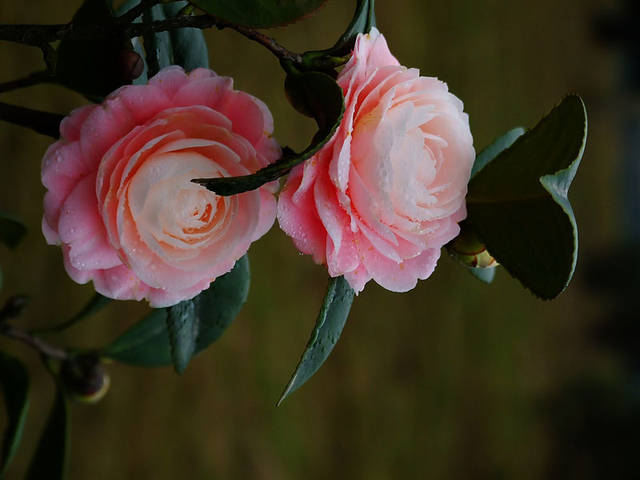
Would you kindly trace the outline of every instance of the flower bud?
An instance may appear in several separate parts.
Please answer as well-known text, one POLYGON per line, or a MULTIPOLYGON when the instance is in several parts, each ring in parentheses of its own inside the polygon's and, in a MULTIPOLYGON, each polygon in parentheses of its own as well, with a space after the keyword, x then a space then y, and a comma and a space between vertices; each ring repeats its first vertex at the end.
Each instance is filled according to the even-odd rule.
POLYGON ((64 361, 60 370, 60 378, 66 390, 73 399, 87 403, 95 403, 102 399, 109 389, 110 382, 110 378, 100 361, 99 357, 93 354, 84 354, 75 356, 64 361))
POLYGON ((474 229, 466 222, 461 222, 461 233, 449 244, 449 251, 454 256, 462 263, 467 266, 475 268, 491 268, 499 265, 497 261, 491 256, 486 247, 478 237, 474 229))

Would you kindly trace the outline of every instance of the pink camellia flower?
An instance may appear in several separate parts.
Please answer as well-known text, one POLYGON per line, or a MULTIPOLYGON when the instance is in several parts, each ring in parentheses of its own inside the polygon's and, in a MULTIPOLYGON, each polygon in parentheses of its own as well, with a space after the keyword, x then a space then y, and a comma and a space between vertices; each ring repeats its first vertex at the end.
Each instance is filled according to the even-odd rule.
POLYGON ((370 34, 358 36, 352 56, 338 77, 345 99, 346 112, 337 133, 314 157, 292 171, 279 198, 278 222, 301 252, 312 255, 316 263, 325 263, 331 276, 343 275, 355 291, 359 293, 370 278, 391 291, 407 291, 415 287, 418 279, 426 279, 433 272, 442 246, 459 234, 458 222, 466 217, 465 196, 475 153, 467 115, 463 111, 463 103, 448 91, 446 84, 435 78, 421 77, 418 70, 405 68, 392 56, 382 35, 374 27, 370 34))
POLYGON ((208 69, 196 69, 188 75, 179 67, 169 67, 161 71, 145 85, 124 86, 111 94, 102 104, 83 107, 72 112, 60 125, 61 139, 49 148, 43 159, 42 182, 48 190, 44 199, 43 232, 49 244, 62 244, 65 267, 72 279, 79 283, 93 282, 97 292, 114 299, 148 299, 153 307, 169 306, 194 296, 208 287, 215 278, 229 271, 254 241, 267 232, 275 220, 276 206, 272 185, 231 197, 221 197, 192 182, 192 178, 246 175, 271 163, 280 156, 280 147, 270 136, 273 130, 273 118, 264 103, 250 95, 233 89, 232 78, 218 76, 208 69))

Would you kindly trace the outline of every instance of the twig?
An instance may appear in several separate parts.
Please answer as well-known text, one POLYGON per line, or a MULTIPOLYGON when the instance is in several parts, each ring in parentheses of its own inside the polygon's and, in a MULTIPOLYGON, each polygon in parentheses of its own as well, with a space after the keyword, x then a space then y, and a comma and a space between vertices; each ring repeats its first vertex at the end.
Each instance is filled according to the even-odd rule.
POLYGON ((30 128, 38 133, 55 138, 59 138, 59 124, 65 116, 58 114, 45 112, 0 102, 0 120, 4 120, 24 127, 30 128))
POLYGON ((46 71, 40 71, 29 74, 28 76, 18 79, 3 83, 0 83, 0 93, 8 92, 9 91, 43 83, 45 83, 50 77, 46 71))
MULTIPOLYGON (((71 24, 47 25, 0 25, 0 39, 39 47, 61 39, 67 35, 69 35, 78 40, 87 39, 87 40, 112 36, 116 31, 123 30, 130 37, 142 36, 149 32, 160 32, 180 28, 196 28, 203 29, 215 26, 220 29, 227 28, 233 29, 245 37, 262 45, 269 50, 281 60, 287 60, 297 64, 301 64, 301 55, 290 51, 280 44, 273 38, 251 28, 229 22, 225 20, 208 15, 185 16, 145 23, 127 23, 133 15, 139 16, 139 8, 142 4, 135 8, 135 12, 130 11, 118 18, 111 28, 100 25, 93 25, 74 28, 71 24)), ((147 0, 144 4, 148 8, 158 2, 157 0, 147 0)))
POLYGON ((138 23, 129 25, 125 30, 129 37, 143 36, 147 31, 158 32, 172 30, 178 28, 191 28, 206 29, 214 26, 220 29, 227 28, 233 29, 242 35, 251 40, 261 44, 279 58, 283 60, 288 60, 298 64, 301 62, 301 55, 290 51, 280 44, 273 38, 259 32, 251 28, 239 25, 208 15, 198 15, 196 16, 188 16, 156 21, 145 24, 138 23))
POLYGON ((22 342, 30 346, 35 349, 47 358, 52 358, 61 360, 65 360, 69 358, 69 354, 63 349, 51 345, 39 338, 35 337, 24 331, 16 328, 8 324, 4 323, 0 325, 0 334, 22 342))
POLYGON ((66 34, 70 28, 70 24, 42 25, 30 25, 18 24, 16 25, 4 24, 0 26, 0 40, 9 41, 39 47, 44 43, 50 43, 62 39, 66 34))

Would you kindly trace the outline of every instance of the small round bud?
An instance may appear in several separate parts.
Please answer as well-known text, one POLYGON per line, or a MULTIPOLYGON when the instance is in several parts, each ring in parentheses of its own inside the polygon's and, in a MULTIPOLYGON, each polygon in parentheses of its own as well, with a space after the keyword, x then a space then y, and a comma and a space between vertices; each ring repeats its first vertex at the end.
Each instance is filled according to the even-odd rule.
POLYGON ((122 81, 126 83, 129 83, 137 78, 142 74, 144 67, 144 63, 140 55, 131 49, 124 49, 119 53, 118 64, 122 81))
POLYGON ((95 403, 102 399, 109 389, 110 383, 110 378, 97 356, 92 354, 84 354, 75 356, 64 361, 61 367, 60 374, 60 378, 66 390, 74 400, 76 400, 87 403, 95 403))

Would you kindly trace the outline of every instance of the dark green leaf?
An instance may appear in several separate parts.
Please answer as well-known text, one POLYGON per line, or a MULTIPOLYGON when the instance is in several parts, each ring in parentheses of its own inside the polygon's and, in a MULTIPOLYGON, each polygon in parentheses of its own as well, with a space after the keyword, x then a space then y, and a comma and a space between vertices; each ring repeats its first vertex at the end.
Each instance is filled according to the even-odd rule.
MULTIPOLYGON (((197 68, 208 68, 209 64, 207 47, 202 30, 195 28, 181 28, 168 31, 149 34, 145 39, 145 45, 136 37, 132 42, 134 50, 143 58, 145 58, 145 47, 153 48, 158 62, 157 68, 163 68, 172 65, 181 65, 187 72, 197 68)), ((151 9, 149 21, 157 21, 175 18, 180 11, 187 5, 187 1, 178 1, 164 4, 156 5, 151 9)), ((118 9, 117 15, 120 16, 139 4, 140 0, 129 0, 118 9)), ((142 75, 135 80, 134 84, 145 84, 148 80, 148 67, 146 60, 142 75)), ((135 22, 140 23, 143 18, 138 18, 135 22)))
POLYGON ((327 0, 191 0, 192 3, 213 16, 223 19, 232 23, 257 28, 268 28, 291 23, 309 14, 321 6, 327 0))
MULTIPOLYGON (((194 313, 199 319, 199 333, 196 340, 195 353, 200 352, 220 337, 236 317, 247 299, 250 281, 249 263, 246 255, 238 261, 232 271, 218 278, 208 289, 192 300, 194 307, 194 313)), ((167 327, 167 309, 155 309, 140 322, 135 325, 112 343, 104 350, 103 355, 123 363, 147 367, 168 365, 172 363, 171 349, 167 327)))
POLYGON ((69 440, 69 431, 67 405, 65 397, 61 388, 57 388, 56 398, 38 445, 27 474, 27 480, 60 480, 64 478, 66 473, 67 455, 69 440))
POLYGON ((0 290, 1 290, 3 286, 4 278, 3 272, 1 266, 0 269, 0 290))
POLYGON ((168 307, 167 324, 171 349, 172 360, 176 371, 179 374, 183 373, 187 366, 196 349, 196 341, 199 331, 200 318, 196 309, 196 300, 185 300, 169 308, 168 307))
POLYGON ((61 42, 58 48, 54 75, 55 81, 86 95, 93 99, 99 100, 120 86, 130 81, 129 64, 125 61, 127 52, 132 51, 131 43, 128 37, 123 33, 108 35, 96 35, 92 38, 74 33, 97 27, 103 30, 111 30, 115 32, 115 21, 110 1, 106 0, 85 0, 72 19, 73 28, 61 42))
POLYGON ((328 75, 318 72, 292 72, 287 75, 285 82, 285 90, 292 105, 300 112, 315 119, 318 126, 318 130, 311 143, 303 152, 299 153, 286 149, 281 159, 275 163, 259 170, 253 174, 242 176, 192 180, 223 196, 232 195, 255 189, 286 174, 295 166, 310 158, 330 140, 338 127, 344 113, 344 100, 342 90, 335 80, 328 75))
POLYGON ((539 297, 546 299, 554 298, 564 290, 572 277, 577 258, 578 239, 577 224, 566 194, 584 153, 587 130, 586 112, 581 98, 573 95, 567 97, 531 130, 518 138, 510 147, 500 153, 479 172, 470 183, 467 199, 468 219, 493 256, 512 275, 539 297))
POLYGON ((375 6, 375 0, 358 0, 355 13, 351 22, 343 34, 332 48, 326 52, 332 55, 339 56, 348 55, 353 48, 357 35, 361 33, 368 33, 372 27, 376 27, 375 6))
POLYGON ((2 462, 0 468, 0 478, 5 478, 7 471, 20 443, 29 405, 29 378, 27 370, 21 362, 15 358, 0 352, 0 382, 3 391, 7 423, 3 434, 2 451, 2 462))
POLYGON ((355 294, 343 276, 330 279, 328 287, 316 324, 302 356, 294 373, 279 400, 278 405, 282 403, 286 397, 305 383, 320 367, 328 357, 340 337, 348 316, 355 294))
POLYGON ((103 355, 126 364, 149 367, 170 365, 172 363, 169 339, 166 323, 167 319, 167 309, 154 309, 140 321, 119 337, 104 350, 103 355))
POLYGON ((8 213, 0 211, 0 241, 11 248, 15 248, 26 234, 26 228, 18 218, 8 213))
POLYGON ((490 162, 499 154, 508 148, 521 136, 525 133, 525 129, 521 127, 516 127, 498 138, 491 144, 484 149, 476 158, 471 171, 471 178, 474 178, 476 174, 490 162))

